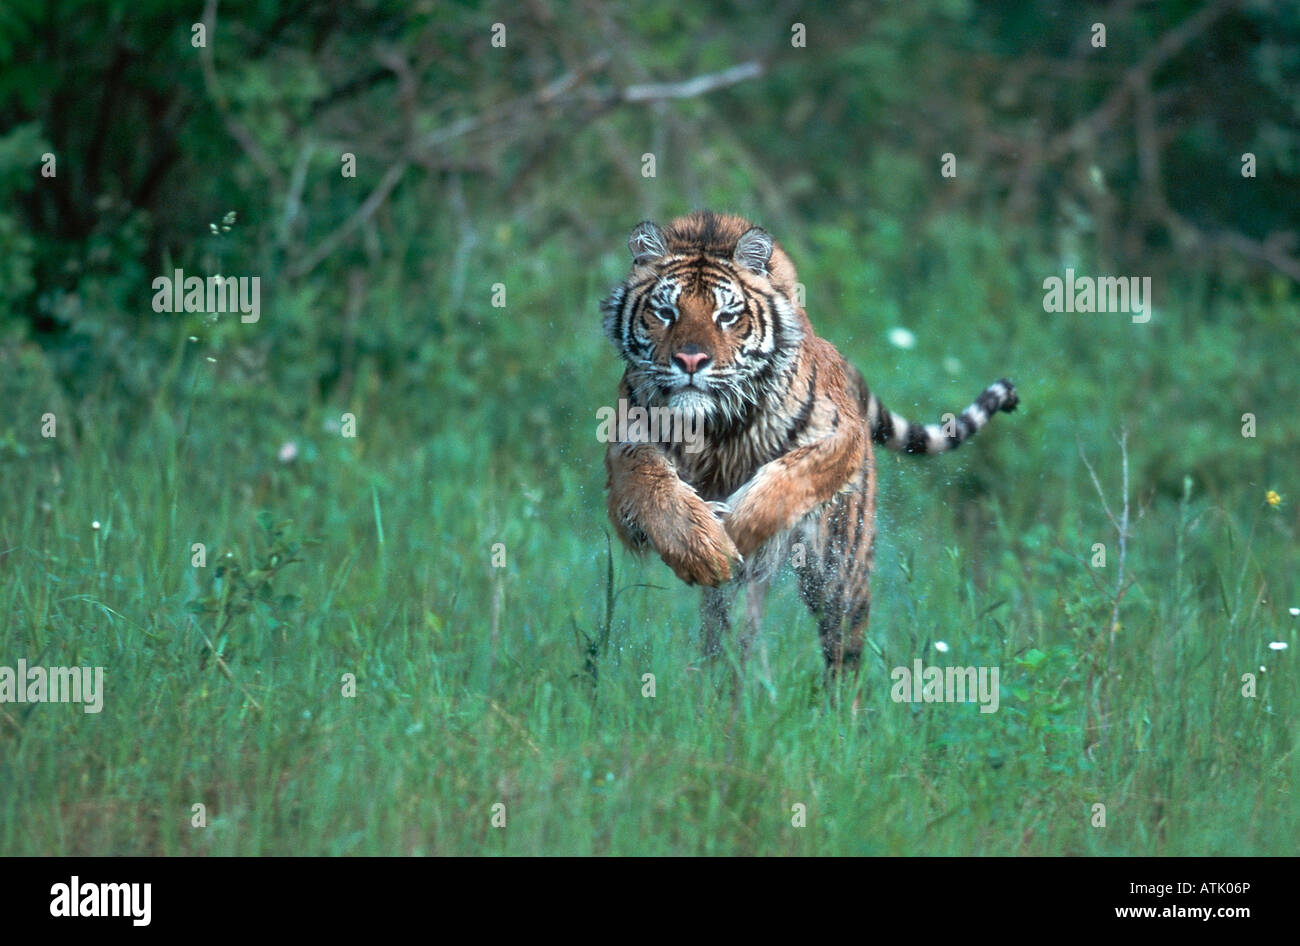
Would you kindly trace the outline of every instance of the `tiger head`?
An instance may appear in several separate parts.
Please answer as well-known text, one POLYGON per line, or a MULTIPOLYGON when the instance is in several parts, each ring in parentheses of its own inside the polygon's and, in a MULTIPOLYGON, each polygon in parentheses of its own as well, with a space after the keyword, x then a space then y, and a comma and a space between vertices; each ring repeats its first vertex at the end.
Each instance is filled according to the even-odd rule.
POLYGON ((635 404, 662 406, 716 421, 736 420, 749 414, 748 408, 782 384, 786 384, 807 328, 806 318, 794 300, 795 268, 769 233, 737 217, 702 211, 675 220, 664 229, 647 220, 637 225, 627 242, 633 258, 631 274, 602 303, 604 329, 628 365, 627 382, 635 404))

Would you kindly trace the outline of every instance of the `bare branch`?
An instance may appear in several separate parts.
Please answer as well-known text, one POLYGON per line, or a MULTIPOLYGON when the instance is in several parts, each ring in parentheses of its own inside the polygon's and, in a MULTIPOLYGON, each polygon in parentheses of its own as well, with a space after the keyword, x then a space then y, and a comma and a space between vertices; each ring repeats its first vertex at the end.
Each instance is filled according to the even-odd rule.
POLYGON ((316 146, 310 139, 300 149, 291 175, 283 213, 280 224, 279 243, 282 248, 288 245, 293 226, 299 215, 302 205, 302 195, 309 163, 316 146))
POLYGON ((277 192, 283 190, 283 179, 279 169, 246 126, 231 113, 228 100, 220 87, 214 63, 212 49, 215 39, 217 0, 206 0, 202 22, 207 35, 205 44, 199 48, 200 62, 206 91, 220 114, 227 130, 254 163, 270 181, 277 192))
POLYGON ((1215 21, 1239 5, 1242 0, 1221 0, 1207 5, 1161 37, 1148 55, 1127 71, 1123 80, 1098 108, 1055 137, 1044 150, 1043 160, 1052 161, 1058 160, 1066 154, 1092 142, 1119 117, 1133 94, 1149 81, 1157 70, 1180 52, 1215 21))
POLYGON ((1105 661, 1099 668, 1097 661, 1103 639, 1101 633, 1094 635, 1090 651, 1093 656, 1088 679, 1088 692, 1092 691, 1093 680, 1099 681, 1095 707, 1091 701, 1088 706, 1088 720, 1085 731, 1085 751, 1090 758, 1101 741, 1101 735, 1109 726, 1110 706, 1110 683, 1113 665, 1114 647, 1119 628, 1119 609, 1125 596, 1134 583, 1126 576, 1127 542, 1130 535, 1130 486, 1126 431, 1122 431, 1119 441, 1122 469, 1122 511, 1118 520, 1113 514, 1094 470, 1080 447, 1080 454, 1088 470, 1103 507, 1118 535, 1117 573, 1109 622, 1105 635, 1105 661))
POLYGON ((1256 240, 1234 231, 1223 230, 1217 233, 1207 233, 1170 208, 1165 208, 1160 220, 1182 241, 1201 251, 1212 251, 1216 249, 1227 249, 1258 263, 1266 264, 1294 280, 1300 283, 1300 261, 1290 254, 1296 243, 1296 233, 1291 231, 1274 232, 1262 240, 1256 240))
POLYGON ((1115 517, 1106 501, 1105 495, 1095 471, 1083 450, 1080 444, 1078 448, 1080 456, 1084 463, 1090 475, 1092 482, 1102 504, 1104 510, 1110 522, 1118 528, 1118 522, 1115 517))
POLYGON ((631 103, 697 97, 713 91, 761 76, 764 72, 764 65, 755 59, 715 73, 702 75, 674 83, 658 83, 627 86, 618 96, 621 101, 631 103))
MULTIPOLYGON (((1135 147, 1142 190, 1139 209, 1147 219, 1165 225, 1177 239, 1201 251, 1227 250, 1257 264, 1264 264, 1300 283, 1300 261, 1294 254, 1296 235, 1291 232, 1272 233, 1260 241, 1233 231, 1205 233, 1167 206, 1159 151, 1169 134, 1159 132, 1155 118, 1162 97, 1151 92, 1153 76, 1222 18, 1242 5, 1243 0, 1212 0, 1157 39, 1145 57, 1125 70, 1100 105, 1045 141, 1022 141, 993 129, 984 134, 983 143, 993 152, 1018 158, 1018 168, 1013 177, 1007 205, 1014 215, 1024 213, 1043 168, 1075 152, 1096 152, 1101 136, 1112 131, 1131 105, 1136 135, 1135 147)), ((1080 63, 1070 72, 1061 63, 1052 75, 1087 76, 1102 68, 1091 63, 1080 63)), ((1042 62, 1036 61, 1008 81, 1023 83, 1031 72, 1042 72, 1042 62)), ((1112 15, 1122 15, 1131 4, 1127 2, 1112 15)))
POLYGON ((420 152, 435 148, 461 137, 506 120, 526 115, 540 106, 548 106, 557 102, 584 82, 605 69, 611 59, 606 53, 594 57, 577 70, 567 72, 540 89, 494 108, 480 115, 468 116, 445 127, 432 131, 415 143, 413 151, 420 152))
POLYGON ((363 223, 371 217, 387 198, 403 177, 410 164, 405 160, 400 160, 388 168, 379 184, 348 219, 331 233, 314 249, 288 268, 289 276, 294 277, 306 275, 327 258, 363 223))
MULTIPOLYGON (((601 94, 587 87, 589 82, 607 68, 611 59, 609 53, 600 53, 578 68, 567 72, 533 92, 478 115, 468 116, 423 136, 408 147, 405 154, 388 168, 379 184, 355 211, 312 250, 287 268, 291 278, 306 275, 327 258, 382 205, 413 163, 428 166, 432 152, 453 141, 492 126, 504 123, 522 124, 525 120, 553 107, 577 101, 597 106, 588 110, 585 119, 590 120, 609 108, 622 103, 634 104, 700 96, 716 90, 761 76, 766 69, 761 62, 754 60, 720 71, 676 82, 632 85, 601 94)), ((400 73, 399 65, 393 61, 389 66, 400 73)), ((216 0, 207 0, 214 12, 216 0)))

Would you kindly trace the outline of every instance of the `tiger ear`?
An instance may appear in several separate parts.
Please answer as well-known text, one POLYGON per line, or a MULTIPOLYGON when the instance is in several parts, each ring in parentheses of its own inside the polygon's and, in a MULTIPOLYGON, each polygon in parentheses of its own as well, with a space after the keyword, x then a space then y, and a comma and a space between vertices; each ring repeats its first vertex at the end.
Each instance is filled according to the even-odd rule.
POLYGON ((632 232, 628 241, 628 246, 633 258, 633 265, 640 265, 668 254, 663 231, 652 221, 646 220, 639 223, 632 232))
POLYGON ((774 248, 774 240, 768 232, 758 227, 754 227, 743 233, 737 242, 732 260, 757 275, 768 275, 768 267, 774 248))

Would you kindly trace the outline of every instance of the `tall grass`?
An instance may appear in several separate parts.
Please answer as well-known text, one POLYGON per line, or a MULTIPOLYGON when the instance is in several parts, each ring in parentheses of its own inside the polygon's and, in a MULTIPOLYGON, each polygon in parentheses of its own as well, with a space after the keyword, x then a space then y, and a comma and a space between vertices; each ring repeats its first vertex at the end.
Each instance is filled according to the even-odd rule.
MULTIPOLYGON (((952 268, 882 304, 830 235, 812 232, 802 268, 814 324, 861 367, 892 408, 927 419, 963 405, 989 380, 1010 374, 1025 402, 956 455, 927 463, 880 453, 882 516, 862 712, 825 697, 815 629, 786 575, 770 595, 763 636, 770 679, 753 664, 736 694, 726 665, 698 661, 697 600, 662 564, 608 551, 595 409, 612 397, 619 370, 599 331, 594 302, 624 264, 613 253, 591 273, 551 249, 510 275, 512 307, 458 326, 440 317, 438 346, 412 341, 422 373, 411 377, 363 355, 345 399, 287 385, 274 348, 262 383, 232 381, 229 349, 208 353, 183 334, 146 410, 108 385, 78 407, 30 374, 12 388, 0 461, 0 661, 106 667, 106 708, 93 716, 72 705, 0 704, 0 853, 185 854, 1293 854, 1300 827, 1296 798, 1297 626, 1295 439, 1277 417, 1295 404, 1294 353, 1247 325, 1283 324, 1282 301, 1218 300, 1211 309, 1173 299, 1150 326, 1046 316, 1035 294, 1037 267, 955 233, 952 268), (891 702, 889 670, 919 657, 927 663, 1001 667, 1001 709, 891 702), (1087 454, 1112 504, 1120 481, 1119 431, 1127 428, 1133 513, 1118 615, 1115 534, 1078 453, 1087 454), (900 322, 921 337, 917 351, 892 350, 883 339, 900 322), (1242 411, 1262 417, 1260 439, 1240 436, 1242 411), (59 437, 41 439, 38 417, 58 413, 59 437), (342 413, 357 415, 358 437, 340 436, 342 413), (1093 544, 1107 544, 1107 566, 1091 565, 1093 544), (206 545, 206 567, 192 565, 194 542, 206 545), (1255 674, 1257 696, 1242 696, 1245 673, 1255 674)), ((375 299, 375 309, 409 325, 412 309, 398 297, 375 299)), ((31 346, 4 348, 7 369, 40 362, 31 346)))

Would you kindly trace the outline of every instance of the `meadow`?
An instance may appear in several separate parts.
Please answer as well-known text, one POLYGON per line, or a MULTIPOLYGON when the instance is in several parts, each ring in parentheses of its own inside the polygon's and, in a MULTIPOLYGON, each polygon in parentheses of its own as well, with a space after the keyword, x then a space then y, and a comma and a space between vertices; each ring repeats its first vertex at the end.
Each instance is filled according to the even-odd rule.
MULTIPOLYGON (((585 258, 537 227, 493 226, 455 265, 392 260, 373 266, 365 332, 339 362, 345 383, 314 384, 322 328, 310 289, 263 293, 261 323, 153 315, 156 360, 97 366, 76 398, 58 383, 49 353, 16 336, 0 347, 0 656, 106 668, 103 712, 56 704, 0 704, 0 854, 191 855, 559 854, 1104 855, 1294 854, 1300 831, 1296 749, 1300 499, 1294 287, 1284 280, 1226 283, 1195 267, 1157 281, 1154 318, 1137 325, 1125 314, 1045 313, 1042 280, 1065 271, 1106 272, 1094 259, 1047 256, 962 216, 933 218, 918 249, 881 224, 853 228, 842 219, 774 229, 799 266, 814 327, 846 353, 893 410, 933 422, 1003 375, 1015 380, 1023 402, 955 454, 926 461, 879 451, 881 507, 869 658, 864 661, 860 713, 824 691, 815 628, 786 575, 770 595, 760 655, 734 684, 734 653, 715 665, 699 661, 696 596, 653 557, 640 562, 609 542, 596 409, 613 402, 620 364, 599 328, 598 300, 624 274, 631 213, 608 222, 608 252, 585 258), (1001 707, 892 702, 889 670, 914 661, 1001 668, 1001 707), (1130 521, 1122 554, 1116 523, 1123 511, 1126 451, 1130 521), (913 349, 890 343, 899 326, 915 334, 913 349), (492 306, 491 284, 509 287, 505 306, 492 306), (41 436, 44 414, 55 414, 57 435, 41 436)), ((114 358, 107 328, 81 357, 114 358)))

